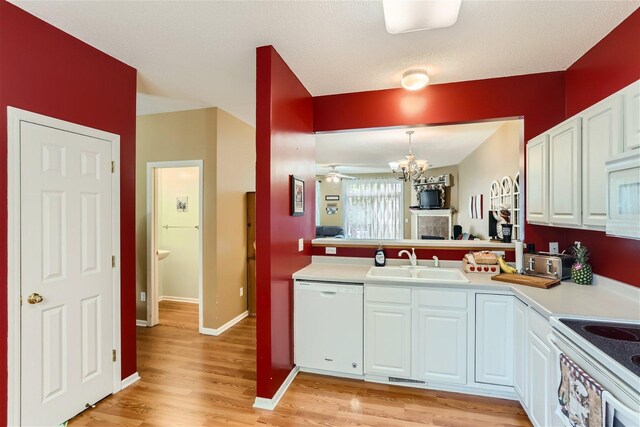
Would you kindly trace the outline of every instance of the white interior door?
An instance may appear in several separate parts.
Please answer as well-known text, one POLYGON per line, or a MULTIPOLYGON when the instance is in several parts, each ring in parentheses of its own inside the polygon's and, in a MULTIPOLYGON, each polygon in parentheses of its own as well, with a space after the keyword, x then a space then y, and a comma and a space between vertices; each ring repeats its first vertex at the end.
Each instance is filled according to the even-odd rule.
POLYGON ((20 125, 21 249, 21 419, 22 425, 58 425, 85 409, 86 404, 93 404, 113 391, 114 364, 112 360, 113 338, 112 201, 111 160, 111 143, 101 139, 22 121, 20 125))

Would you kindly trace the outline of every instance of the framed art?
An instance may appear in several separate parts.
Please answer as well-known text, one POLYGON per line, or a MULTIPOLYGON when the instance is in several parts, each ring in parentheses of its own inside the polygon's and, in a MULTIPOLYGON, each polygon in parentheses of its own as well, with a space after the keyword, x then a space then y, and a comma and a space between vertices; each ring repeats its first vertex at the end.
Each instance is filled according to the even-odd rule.
POLYGON ((325 201, 338 201, 340 200, 340 196, 338 195, 326 195, 325 197, 325 201))
POLYGON ((294 175, 290 175, 291 189, 291 216, 300 216, 304 215, 304 205, 305 191, 304 180, 294 175))

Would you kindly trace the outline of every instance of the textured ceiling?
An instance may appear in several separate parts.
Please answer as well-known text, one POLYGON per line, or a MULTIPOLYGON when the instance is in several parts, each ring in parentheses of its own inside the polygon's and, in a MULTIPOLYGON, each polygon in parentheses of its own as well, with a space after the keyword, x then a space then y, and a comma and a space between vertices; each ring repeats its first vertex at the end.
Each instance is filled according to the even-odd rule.
POLYGON ((255 121, 255 47, 273 45, 313 96, 398 87, 401 73, 410 68, 424 67, 431 73, 433 83, 440 83, 559 70, 564 70, 638 7, 638 1, 463 1, 458 22, 453 27, 395 35, 387 34, 380 1, 19 1, 13 0, 18 6, 107 53, 138 69, 140 76, 138 90, 144 93, 186 101, 200 105, 220 107, 252 125, 255 121))
MULTIPOLYGON (((405 132, 410 129, 386 129, 384 130, 373 130, 316 134, 316 175, 325 175, 329 170, 329 165, 336 164, 338 172, 349 174, 389 172, 388 162, 404 158, 408 153, 408 137, 405 132)), ((432 168, 458 164, 493 134, 505 121, 487 122, 455 125, 420 127, 412 128, 415 132, 412 136, 412 150, 417 159, 427 160, 432 168)))

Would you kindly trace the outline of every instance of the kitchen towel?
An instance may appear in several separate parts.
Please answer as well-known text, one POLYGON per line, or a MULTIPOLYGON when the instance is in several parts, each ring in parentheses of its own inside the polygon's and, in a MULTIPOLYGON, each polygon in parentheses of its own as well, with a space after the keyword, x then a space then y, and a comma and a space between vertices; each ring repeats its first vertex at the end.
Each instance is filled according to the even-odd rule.
POLYGON ((560 384, 558 390, 558 404, 556 413, 561 419, 566 427, 600 427, 603 425, 602 402, 602 396, 603 388, 592 378, 570 359, 564 354, 559 354, 560 384))

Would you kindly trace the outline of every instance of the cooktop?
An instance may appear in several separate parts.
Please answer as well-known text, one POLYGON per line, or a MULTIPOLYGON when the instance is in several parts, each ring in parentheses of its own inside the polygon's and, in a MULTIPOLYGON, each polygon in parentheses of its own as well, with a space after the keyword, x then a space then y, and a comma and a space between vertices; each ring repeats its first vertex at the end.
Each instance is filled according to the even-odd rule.
POLYGON ((640 377, 640 325, 631 323, 619 323, 587 320, 569 319, 560 318, 559 321, 568 327, 583 338, 619 363, 634 374, 640 377))

